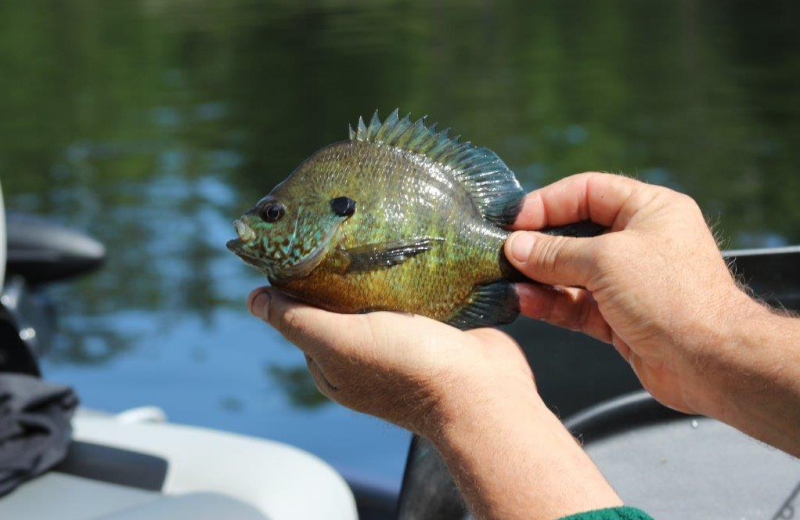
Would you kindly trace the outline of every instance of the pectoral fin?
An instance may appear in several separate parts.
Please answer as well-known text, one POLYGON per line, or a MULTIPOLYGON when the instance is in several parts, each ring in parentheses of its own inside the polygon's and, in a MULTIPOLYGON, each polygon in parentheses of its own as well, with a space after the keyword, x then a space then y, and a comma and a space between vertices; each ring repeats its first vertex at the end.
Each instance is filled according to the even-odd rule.
POLYGON ((342 273, 364 272, 372 270, 389 268, 403 263, 415 256, 430 250, 436 242, 442 242, 444 238, 432 237, 423 237, 425 238, 375 243, 348 249, 339 249, 332 253, 332 262, 336 269, 342 273))

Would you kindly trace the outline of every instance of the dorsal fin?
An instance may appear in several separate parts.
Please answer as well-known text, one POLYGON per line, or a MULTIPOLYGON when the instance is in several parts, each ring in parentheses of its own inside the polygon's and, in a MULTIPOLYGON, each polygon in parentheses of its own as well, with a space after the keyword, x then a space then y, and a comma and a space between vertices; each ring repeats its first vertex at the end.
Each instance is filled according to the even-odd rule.
POLYGON ((459 137, 448 138, 448 129, 436 133, 435 125, 425 126, 425 116, 413 123, 408 114, 400 120, 397 108, 381 123, 376 110, 368 126, 360 117, 355 131, 351 126, 349 134, 350 140, 383 144, 423 155, 452 173, 467 191, 484 218, 502 227, 513 223, 520 209, 524 193, 513 173, 495 153, 487 148, 474 146, 469 142, 459 143, 459 137))

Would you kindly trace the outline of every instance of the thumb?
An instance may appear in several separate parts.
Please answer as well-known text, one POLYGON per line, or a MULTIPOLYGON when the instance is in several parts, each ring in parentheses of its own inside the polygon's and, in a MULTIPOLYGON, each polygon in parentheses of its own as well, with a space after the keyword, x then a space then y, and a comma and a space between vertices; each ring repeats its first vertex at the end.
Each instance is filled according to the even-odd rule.
POLYGON ((274 288, 263 287, 252 291, 247 300, 248 309, 254 316, 263 320, 273 327, 287 339, 316 360, 323 359, 329 356, 348 351, 365 342, 361 338, 368 337, 363 321, 363 315, 341 315, 307 305, 286 296, 274 288))
POLYGON ((595 238, 578 238, 546 235, 538 232, 520 231, 512 234, 505 242, 504 252, 511 265, 532 280, 551 285, 574 286, 586 287, 595 267, 595 238))

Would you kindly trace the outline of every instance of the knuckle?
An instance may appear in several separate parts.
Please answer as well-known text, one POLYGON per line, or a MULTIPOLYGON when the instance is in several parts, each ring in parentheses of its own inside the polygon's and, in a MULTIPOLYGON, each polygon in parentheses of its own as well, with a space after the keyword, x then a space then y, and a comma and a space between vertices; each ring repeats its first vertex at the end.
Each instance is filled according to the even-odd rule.
POLYGON ((665 188, 660 188, 663 190, 654 200, 656 207, 664 211, 674 219, 674 222, 693 222, 699 220, 705 221, 702 211, 698 203, 691 196, 665 188))
POLYGON ((592 315, 593 307, 592 302, 588 299, 584 298, 580 303, 574 324, 573 330, 583 331, 587 329, 592 315))
POLYGON ((604 264, 608 258, 609 254, 609 249, 602 244, 597 244, 590 248, 587 253, 587 257, 590 263, 594 266, 599 266, 604 264))
POLYGON ((680 193, 668 188, 661 186, 647 186, 647 188, 641 192, 641 201, 640 208, 649 208, 663 207, 678 204, 680 204, 680 193))
POLYGON ((688 209, 695 210, 699 211, 700 210, 699 206, 695 200, 695 199, 688 195, 681 193, 677 193, 677 197, 676 199, 681 206, 688 209))
POLYGON ((577 293, 565 292, 559 302, 551 317, 552 322, 567 329, 577 331, 585 331, 591 318, 592 308, 591 301, 587 298, 585 293, 577 293))
POLYGON ((691 209, 695 209, 699 210, 699 206, 693 198, 687 194, 664 187, 657 187, 656 199, 666 206, 672 206, 684 210, 691 209))
POLYGON ((301 328, 302 318, 300 310, 295 307, 289 307, 277 316, 275 320, 271 320, 281 331, 296 331, 301 328))
POLYGON ((591 246, 588 250, 587 255, 588 260, 592 268, 601 270, 618 261, 617 250, 618 248, 614 246, 613 241, 604 236, 593 240, 591 246))
POLYGON ((565 240, 563 237, 549 237, 547 238, 538 240, 539 246, 532 249, 531 254, 530 263, 537 266, 543 273, 552 274, 556 269, 563 251, 565 240))

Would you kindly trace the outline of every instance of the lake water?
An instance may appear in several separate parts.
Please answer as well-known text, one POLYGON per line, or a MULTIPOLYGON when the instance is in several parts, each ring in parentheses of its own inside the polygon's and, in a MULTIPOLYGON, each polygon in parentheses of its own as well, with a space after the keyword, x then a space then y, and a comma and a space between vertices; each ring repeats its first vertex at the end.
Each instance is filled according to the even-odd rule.
MULTIPOLYGON (((10 209, 41 214, 92 234, 108 246, 109 262, 101 273, 54 290, 62 332, 44 367, 49 378, 75 385, 87 406, 112 411, 150 404, 161 406, 172 420, 286 441, 316 453, 353 479, 394 490, 399 485, 409 436, 405 432, 327 402, 316 393, 298 351, 245 312, 244 297, 263 280, 224 248, 233 220, 319 147, 346 137, 347 125, 379 108, 384 115, 395 108, 440 121, 472 141, 496 150, 531 189, 574 172, 595 169, 626 173, 687 192, 697 198, 727 246, 771 246, 800 242, 800 43, 798 2, 617 1, 613 2, 532 1, 183 1, 19 0, 0 3, 0 175, 10 209)), ((536 323, 520 321, 509 329, 526 347, 546 400, 563 415, 636 386, 635 378, 609 347, 536 323)))

